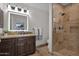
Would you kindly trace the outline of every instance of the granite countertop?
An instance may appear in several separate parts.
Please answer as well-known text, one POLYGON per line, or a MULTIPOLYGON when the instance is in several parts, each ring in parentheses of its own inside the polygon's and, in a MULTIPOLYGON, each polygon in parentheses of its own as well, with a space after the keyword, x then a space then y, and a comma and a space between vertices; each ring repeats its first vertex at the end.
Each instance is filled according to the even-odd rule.
POLYGON ((0 39, 9 38, 16 38, 21 37, 32 36, 37 36, 34 34, 21 34, 17 35, 8 35, 0 36, 0 39))

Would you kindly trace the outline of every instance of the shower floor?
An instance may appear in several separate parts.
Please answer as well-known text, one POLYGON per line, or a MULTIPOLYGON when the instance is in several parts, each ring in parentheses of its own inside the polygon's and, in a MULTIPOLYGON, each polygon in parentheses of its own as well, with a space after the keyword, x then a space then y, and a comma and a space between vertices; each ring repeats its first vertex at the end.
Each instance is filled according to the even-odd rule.
POLYGON ((53 55, 56 56, 79 56, 79 52, 76 51, 78 50, 72 51, 73 50, 61 49, 63 50, 55 51, 54 50, 53 55))

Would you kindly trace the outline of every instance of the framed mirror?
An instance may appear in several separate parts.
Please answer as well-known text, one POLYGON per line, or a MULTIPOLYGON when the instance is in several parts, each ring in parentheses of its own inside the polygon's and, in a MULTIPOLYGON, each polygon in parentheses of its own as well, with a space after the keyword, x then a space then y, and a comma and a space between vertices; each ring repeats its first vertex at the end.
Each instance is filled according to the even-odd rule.
POLYGON ((8 12, 8 31, 28 31, 28 15, 23 14, 19 13, 12 12, 8 12))

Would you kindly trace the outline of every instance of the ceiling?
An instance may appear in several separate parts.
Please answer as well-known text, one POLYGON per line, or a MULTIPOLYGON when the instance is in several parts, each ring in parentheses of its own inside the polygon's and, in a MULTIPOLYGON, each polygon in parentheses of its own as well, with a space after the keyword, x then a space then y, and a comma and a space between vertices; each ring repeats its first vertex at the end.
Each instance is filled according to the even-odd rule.
POLYGON ((32 7, 37 8, 44 11, 49 11, 49 4, 47 3, 33 3, 29 4, 25 4, 23 5, 28 5, 32 7))

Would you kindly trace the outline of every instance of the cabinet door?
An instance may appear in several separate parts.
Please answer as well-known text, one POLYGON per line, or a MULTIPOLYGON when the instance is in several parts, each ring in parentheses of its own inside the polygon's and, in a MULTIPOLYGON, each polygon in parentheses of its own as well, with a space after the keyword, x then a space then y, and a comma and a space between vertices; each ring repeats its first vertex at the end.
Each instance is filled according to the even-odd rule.
POLYGON ((11 40, 3 39, 2 39, 0 43, 0 55, 4 55, 2 56, 6 55, 10 55, 9 50, 10 48, 11 50, 10 42, 11 44, 11 40))
POLYGON ((31 37, 26 37, 25 42, 25 47, 26 55, 27 55, 31 54, 35 52, 35 36, 29 36, 31 37))
POLYGON ((18 49, 17 55, 21 56, 20 55, 22 56, 23 55, 25 55, 25 47, 24 49, 25 38, 21 37, 22 38, 18 38, 17 47, 17 51, 18 49))
POLYGON ((17 55, 21 56, 19 55, 23 56, 21 55, 27 55, 31 54, 35 52, 35 36, 31 36, 29 37, 21 37, 16 39, 18 39, 17 46, 17 55))
POLYGON ((9 56, 12 55, 17 55, 17 47, 16 46, 17 40, 13 38, 10 38, 6 39, 2 39, 0 43, 0 55, 6 56, 5 55, 7 56, 8 54, 9 56))
MULTIPOLYGON (((18 40, 17 38, 10 38, 11 42, 10 44, 11 48, 9 49, 10 55, 14 56, 18 54, 17 51, 18 53, 17 46, 16 47, 18 40)), ((7 40, 8 40, 8 39, 7 38, 7 40)))

